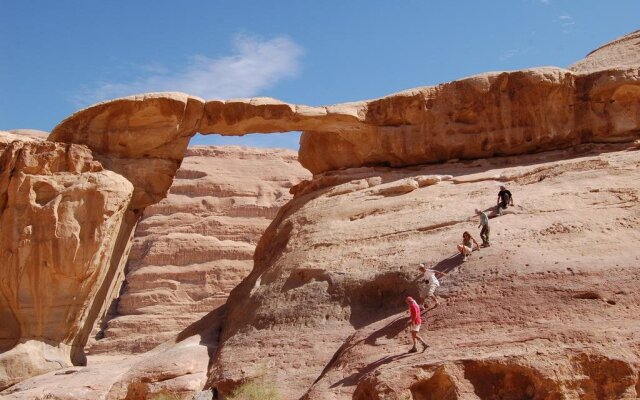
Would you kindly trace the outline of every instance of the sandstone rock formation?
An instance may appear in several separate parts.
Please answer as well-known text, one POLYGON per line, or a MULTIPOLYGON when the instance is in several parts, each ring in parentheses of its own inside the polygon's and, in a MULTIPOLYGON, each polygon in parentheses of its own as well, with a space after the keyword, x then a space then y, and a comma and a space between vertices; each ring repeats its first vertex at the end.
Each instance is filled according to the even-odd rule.
MULTIPOLYGON (((80 255, 49 249, 50 259, 103 258, 96 271, 99 293, 83 291, 80 303, 92 302, 87 315, 70 307, 70 332, 45 345, 39 332, 45 321, 34 311, 36 334, 23 334, 11 318, 4 338, 26 341, 1 355, 5 367, 23 355, 34 339, 41 362, 58 342, 73 349, 72 361, 82 363, 80 349, 86 342, 89 323, 103 313, 122 278, 122 262, 136 217, 167 194, 191 136, 198 132, 230 135, 303 129, 299 160, 315 176, 291 190, 298 197, 286 204, 259 241, 251 274, 231 293, 228 303, 178 335, 176 351, 168 344, 138 363, 104 365, 114 372, 93 392, 134 399, 157 393, 192 393, 203 381, 201 356, 206 350, 211 365, 207 385, 222 395, 258 376, 272 380, 286 398, 500 398, 632 398, 640 393, 637 278, 638 204, 638 138, 640 134, 640 69, 633 49, 638 37, 636 32, 596 51, 570 69, 552 67, 484 74, 441 85, 410 90, 374 100, 323 107, 292 105, 269 99, 207 101, 179 93, 149 94, 104 102, 74 114, 55 128, 48 140, 86 145, 103 167, 125 178, 133 200, 124 199, 109 230, 95 250, 80 255), (408 357, 398 335, 405 323, 403 297, 418 292, 414 265, 427 259, 449 273, 441 292, 447 304, 429 314, 429 335, 435 346, 423 354, 408 357), (518 205, 513 212, 492 221, 494 244, 461 267, 453 249, 463 230, 473 230, 472 209, 494 205, 496 183, 510 182, 518 205), (197 366, 189 367, 183 357, 171 367, 170 363, 192 347, 197 366), (197 375, 193 382, 175 368, 197 375)), ((57 150, 62 144, 23 144, 58 154, 54 158, 32 157, 10 142, 3 152, 3 165, 19 165, 20 156, 37 159, 24 167, 74 164, 79 158, 57 150)), ((31 236, 27 225, 36 215, 33 201, 65 198, 42 184, 42 194, 27 195, 31 208, 19 208, 2 230, 31 236)), ((15 289, 23 283, 11 272, 2 290, 15 296, 0 306, 3 315, 16 315, 15 289)), ((21 390, 40 390, 28 381, 5 392, 18 397, 21 390)), ((23 177, 3 171, 0 187, 23 177)), ((39 277, 26 279, 40 293, 39 277)), ((88 179, 95 172, 86 171, 73 179, 88 179)), ((49 287, 56 291, 66 283, 55 281, 49 287)), ((87 205, 79 200, 64 209, 87 205)), ((62 227, 73 232, 73 220, 62 227)), ((147 299, 150 308, 156 292, 147 299)))
POLYGON ((14 140, 5 146, 0 157, 0 224, 3 228, 0 243, 3 265, 0 269, 0 364, 0 389, 24 378, 75 363, 83 363, 84 357, 83 348, 94 321, 96 312, 102 307, 102 294, 111 286, 113 270, 109 268, 114 251, 121 241, 128 242, 129 237, 119 236, 133 188, 127 180, 110 171, 105 171, 86 147, 33 140, 14 140))
POLYGON ((98 153, 119 157, 117 170, 130 177, 137 189, 140 207, 150 204, 165 194, 188 140, 195 132, 235 135, 303 130, 299 159, 302 165, 314 173, 353 167, 382 165, 400 167, 450 160, 521 154, 564 148, 581 143, 630 141, 636 138, 640 123, 640 74, 634 48, 639 36, 634 33, 596 51, 572 70, 550 67, 508 72, 487 73, 436 86, 417 88, 393 94, 379 99, 321 107, 288 104, 269 98, 206 101, 178 93, 152 94, 119 99, 93 106, 74 114, 54 129, 51 140, 85 144, 98 153), (141 180, 132 170, 126 171, 123 165, 145 165, 152 160, 165 166, 162 170, 141 180), (609 62, 609 53, 621 55, 609 62), (155 182, 154 187, 149 187, 148 181, 155 182))
POLYGON ((637 68, 640 63, 640 51, 637 50, 640 46, 640 29, 617 39, 602 46, 588 54, 584 59, 572 65, 569 69, 580 74, 595 72, 600 70, 637 68))
POLYGON ((25 129, 15 129, 17 130, 5 131, 0 131, 0 145, 5 146, 13 141, 17 140, 28 141, 41 140, 45 140, 48 136, 48 132, 41 131, 37 130, 25 129))
MULTIPOLYGON (((289 202, 261 239, 256 251, 254 271, 230 295, 220 346, 209 381, 221 394, 267 370, 267 380, 280 388, 284 398, 334 399, 349 398, 366 399, 617 398, 636 397, 640 366, 640 296, 637 292, 640 229, 639 151, 621 151, 628 146, 588 145, 565 151, 400 169, 381 168, 357 169, 348 184, 357 189, 334 192, 342 184, 320 187, 289 202), (428 313, 424 333, 432 347, 420 355, 405 353, 410 348, 404 297, 418 295, 417 264, 426 260, 447 273, 440 291, 444 305, 428 313), (507 184, 514 194, 516 206, 505 215, 491 219, 493 246, 477 252, 464 264, 455 247, 465 229, 477 236, 474 208, 493 209, 499 184, 507 184), (451 175, 452 179, 420 188, 406 184, 418 176, 451 175), (399 190, 375 190, 380 186, 399 190)), ((350 170, 331 173, 349 180, 350 170)))
POLYGON ((117 302, 117 306, 104 328, 103 338, 91 344, 88 353, 137 353, 149 350, 161 343, 174 337, 182 330, 225 302, 229 292, 252 270, 254 250, 260 236, 274 217, 278 209, 290 199, 289 188, 310 175, 299 164, 294 151, 273 149, 256 149, 231 147, 188 147, 167 198, 147 208, 137 228, 128 262, 126 281, 117 302))
POLYGON ((203 100, 195 97, 177 93, 165 93, 136 96, 100 103, 73 115, 60 123, 51 133, 48 140, 60 142, 84 144, 91 149, 95 157, 108 169, 120 174, 132 182, 135 188, 131 209, 137 211, 164 198, 182 159, 189 140, 195 132, 202 114, 203 100))
POLYGON ((3 399, 12 400, 51 398, 62 400, 95 399, 115 400, 120 399, 151 399, 155 398, 190 399, 201 389, 205 382, 210 355, 215 353, 218 339, 217 334, 220 328, 217 324, 221 310, 217 310, 182 332, 176 337, 177 343, 167 343, 142 355, 127 358, 104 356, 89 356, 90 362, 87 367, 71 367, 41 375, 24 381, 2 392, 3 399))

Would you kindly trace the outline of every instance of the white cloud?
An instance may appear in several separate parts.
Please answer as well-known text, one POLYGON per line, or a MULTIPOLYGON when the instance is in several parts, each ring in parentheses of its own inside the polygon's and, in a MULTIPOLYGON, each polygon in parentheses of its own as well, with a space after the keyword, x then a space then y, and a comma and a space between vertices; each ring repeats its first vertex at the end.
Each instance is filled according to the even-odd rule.
POLYGON ((304 50, 289 38, 281 36, 270 39, 265 39, 244 35, 237 35, 233 42, 233 55, 215 58, 202 55, 193 56, 186 67, 177 71, 156 63, 145 66, 135 66, 144 73, 141 77, 123 82, 112 82, 106 81, 84 87, 74 98, 78 106, 85 106, 100 101, 139 93, 159 91, 179 91, 209 99, 217 98, 252 97, 273 86, 283 79, 296 76, 300 68, 300 59, 304 50))
POLYGON ((573 32, 574 25, 576 25, 576 23, 571 15, 562 15, 557 18, 557 20, 562 28, 562 33, 567 34, 569 34, 573 32))
POLYGON ((529 52, 529 48, 512 48, 514 49, 509 49, 502 52, 499 56, 500 61, 504 61, 514 57, 520 57, 528 53, 529 52))

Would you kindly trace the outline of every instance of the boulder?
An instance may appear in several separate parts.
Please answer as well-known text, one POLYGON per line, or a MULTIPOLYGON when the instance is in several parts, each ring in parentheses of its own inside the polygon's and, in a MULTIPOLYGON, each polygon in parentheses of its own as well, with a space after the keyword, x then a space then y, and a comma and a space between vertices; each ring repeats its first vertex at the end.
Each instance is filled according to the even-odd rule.
POLYGON ((104 170, 85 146, 61 144, 43 141, 24 141, 16 140, 7 145, 0 158, 0 224, 3 233, 0 243, 3 265, 0 271, 0 318, 3 322, 0 328, 0 387, 5 387, 29 376, 67 365, 84 363, 84 344, 108 292, 112 286, 114 269, 121 261, 116 249, 130 238, 122 233, 125 217, 133 189, 127 180, 110 171, 104 170))

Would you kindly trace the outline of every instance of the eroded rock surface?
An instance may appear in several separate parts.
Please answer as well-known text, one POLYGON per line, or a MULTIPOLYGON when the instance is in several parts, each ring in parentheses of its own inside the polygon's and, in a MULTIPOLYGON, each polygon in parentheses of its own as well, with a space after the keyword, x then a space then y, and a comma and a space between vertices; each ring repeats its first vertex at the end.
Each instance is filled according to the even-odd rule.
POLYGON ((520 71, 483 74, 433 87, 425 87, 395 94, 362 105, 365 110, 361 129, 343 129, 339 132, 321 131, 305 131, 301 139, 300 162, 314 173, 364 165, 386 165, 396 167, 446 161, 452 159, 467 159, 529 153, 566 147, 580 143, 595 142, 630 141, 637 137, 640 125, 640 76, 637 67, 594 72, 588 75, 578 75, 562 68, 540 68, 520 71))
POLYGON ((570 69, 575 72, 584 74, 600 70, 619 68, 637 68, 640 63, 640 30, 623 36, 598 48, 590 53, 582 60, 572 65, 570 69))
POLYGON ((0 243, 3 265, 0 269, 0 359, 0 387, 5 387, 27 377, 74 363, 82 363, 84 359, 83 347, 104 299, 104 293, 111 285, 110 265, 115 251, 133 188, 127 180, 110 171, 103 170, 99 162, 94 161, 87 147, 34 140, 14 140, 4 147, 0 160, 0 224, 3 228, 0 243))
MULTIPOLYGON (((191 367, 180 349, 158 362, 152 357, 108 366, 111 375, 90 394, 110 392, 116 397, 143 398, 156 393, 191 393, 201 382, 204 350, 213 364, 207 382, 223 394, 245 381, 266 373, 288 398, 381 398, 385 397, 444 398, 556 398, 560 397, 631 398, 638 395, 638 347, 637 249, 638 236, 637 141, 640 130, 640 84, 635 33, 606 45, 569 69, 551 67, 479 75, 432 87, 412 89, 375 100, 319 107, 286 104, 270 98, 207 101, 180 93, 147 94, 105 102, 75 113, 55 128, 48 140, 86 145, 99 163, 94 163, 85 147, 3 141, 1 188, 9 188, 1 199, 4 257, 12 260, 2 281, 3 347, 4 386, 22 377, 82 361, 82 349, 92 322, 104 311, 122 278, 122 262, 137 215, 166 196, 190 138, 195 132, 239 135, 256 130, 264 132, 304 130, 299 159, 316 177, 292 189, 298 198, 287 204, 259 242, 253 271, 231 294, 226 315, 222 310, 208 326, 216 326, 224 316, 219 352, 204 329, 187 329, 174 338, 179 346, 197 342, 197 366, 191 367), (404 354, 407 344, 396 339, 404 323, 402 298, 417 291, 414 266, 427 258, 449 273, 440 292, 447 303, 429 314, 431 340, 441 345, 411 359, 404 354), (462 230, 473 230, 472 209, 493 205, 497 183, 510 182, 519 206, 492 223, 494 245, 478 254, 462 268, 453 250, 462 230), (78 286, 81 297, 65 298, 67 309, 42 317, 42 281, 51 292, 78 286), (103 222, 94 203, 114 205, 103 222), (428 167, 423 164, 453 159, 477 160, 428 167), (630 143, 634 146, 576 146, 586 143, 630 143), (50 260, 56 274, 43 272, 41 260, 50 260), (34 243, 45 243, 32 262, 34 243), (553 154, 538 152, 560 148, 571 150, 553 154), (63 206, 60 210, 42 211, 52 204, 63 206), (517 158, 482 158, 520 154, 517 158), (72 328, 61 334, 57 324, 72 328), (59 335, 49 342, 47 330, 59 335), (85 260, 81 269, 72 262, 85 260)), ((155 295, 177 284, 164 281, 165 286, 141 303, 153 309, 155 295)), ((59 387, 78 382, 53 375, 59 387)), ((160 261, 165 251, 158 245, 156 255, 160 261)))
POLYGON ((253 273, 232 292, 228 302, 229 311, 223 325, 221 347, 211 371, 210 383, 222 393, 263 373, 290 399, 306 395, 308 399, 434 398, 634 398, 640 367, 639 298, 636 289, 640 253, 634 244, 640 239, 639 151, 600 145, 523 157, 483 159, 465 163, 451 163, 408 169, 363 168, 330 173, 342 176, 352 190, 335 190, 346 183, 336 183, 299 196, 286 205, 258 244, 253 273), (441 280, 442 306, 428 313, 423 333, 432 346, 425 352, 411 356, 404 297, 418 295, 417 265, 425 260, 449 274, 441 280), (503 216, 491 218, 492 246, 475 252, 465 264, 455 250, 463 231, 470 231, 479 241, 474 208, 493 210, 499 184, 506 184, 514 194, 516 205, 503 216), (453 176, 436 184, 405 190, 408 181, 424 176, 453 176))
POLYGON ((299 165, 295 151, 273 149, 255 149, 229 146, 225 147, 194 147, 187 149, 185 158, 166 199, 146 209, 143 218, 138 226, 129 258, 125 285, 117 301, 116 309, 108 319, 100 340, 91 343, 89 353, 137 353, 147 351, 159 344, 174 337, 179 332, 225 302, 229 293, 253 268, 253 253, 259 238, 276 214, 278 209, 290 199, 289 188, 311 175, 299 165))
POLYGON ((136 187, 130 209, 137 211, 157 202, 165 197, 183 157, 190 138, 195 133, 203 114, 204 100, 181 93, 164 93, 133 96, 97 104, 74 114, 55 127, 48 139, 52 141, 84 144, 92 150, 94 157, 102 163, 106 169, 112 170, 128 179, 136 187))
POLYGON ((396 93, 378 99, 320 107, 289 104, 270 98, 224 100, 204 100, 180 93, 155 93, 113 100, 90 107, 69 117, 53 130, 50 140, 85 144, 100 156, 104 166, 128 177, 136 188, 133 207, 142 208, 164 197, 190 137, 197 132, 205 134, 238 135, 257 132, 303 131, 299 156, 300 163, 313 173, 363 166, 385 166, 400 167, 445 161, 531 153, 569 147, 581 143, 634 141, 640 130, 640 77, 637 47, 638 36, 635 32, 602 47, 569 69, 546 67, 518 71, 486 73, 435 86, 417 88, 396 93))

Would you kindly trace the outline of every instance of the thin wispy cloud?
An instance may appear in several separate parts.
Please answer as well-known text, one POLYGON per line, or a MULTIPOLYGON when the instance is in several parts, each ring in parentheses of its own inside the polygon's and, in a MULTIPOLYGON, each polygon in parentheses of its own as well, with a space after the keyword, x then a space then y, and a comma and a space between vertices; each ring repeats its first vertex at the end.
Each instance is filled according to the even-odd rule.
POLYGON ((528 47, 523 47, 521 48, 515 48, 502 51, 499 56, 499 60, 501 61, 505 61, 515 57, 520 57, 525 55, 529 52, 530 48, 528 47))
POLYGON ((173 70, 168 66, 155 63, 135 66, 139 73, 137 78, 120 82, 104 81, 83 87, 73 98, 77 106, 84 106, 100 101, 139 93, 161 91, 179 91, 209 99, 219 98, 250 97, 258 95, 262 91, 272 87, 284 79, 296 76, 300 68, 300 59, 304 50, 288 37, 281 36, 269 39, 263 39, 246 35, 238 35, 234 38, 232 54, 220 57, 211 57, 204 55, 193 55, 186 66, 179 70, 173 70))
POLYGON ((562 28, 562 33, 567 34, 572 33, 573 29, 576 24, 576 23, 571 15, 565 14, 567 15, 562 15, 557 18, 557 20, 562 28))

